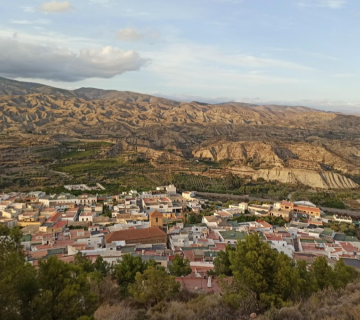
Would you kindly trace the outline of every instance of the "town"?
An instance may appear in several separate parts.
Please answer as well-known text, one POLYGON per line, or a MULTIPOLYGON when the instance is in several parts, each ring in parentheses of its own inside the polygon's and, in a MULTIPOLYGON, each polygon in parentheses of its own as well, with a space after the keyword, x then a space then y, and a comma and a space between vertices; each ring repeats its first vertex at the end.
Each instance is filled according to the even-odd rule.
MULTIPOLYGON (((84 256, 94 262, 98 256, 111 265, 118 263, 126 255, 138 256, 144 261, 153 260, 168 271, 176 254, 189 260, 192 273, 186 276, 176 278, 181 285, 189 290, 195 290, 207 292, 217 292, 221 289, 214 278, 210 282, 208 277, 214 269, 214 260, 221 251, 225 251, 227 246, 234 246, 239 241, 244 241, 247 235, 257 233, 262 241, 267 243, 278 252, 282 252, 296 261, 303 260, 310 266, 317 257, 324 256, 331 266, 341 259, 348 265, 360 269, 360 242, 355 235, 328 227, 329 223, 353 226, 358 226, 350 217, 338 216, 326 216, 321 210, 311 203, 306 201, 292 202, 286 200, 269 204, 255 204, 250 202, 215 204, 207 199, 198 197, 194 191, 186 191, 179 193, 174 185, 158 186, 155 190, 139 193, 135 190, 111 196, 83 194, 76 197, 70 193, 58 194, 47 194, 41 191, 37 191, 26 193, 12 192, 0 194, 0 223, 12 228, 17 226, 21 228, 22 237, 21 242, 28 262, 36 267, 41 259, 57 256, 60 261, 73 262, 77 253, 81 252, 84 256), (192 221, 194 217, 201 217, 196 221, 192 221)), ((73 186, 69 189, 81 189, 81 187, 73 186)))

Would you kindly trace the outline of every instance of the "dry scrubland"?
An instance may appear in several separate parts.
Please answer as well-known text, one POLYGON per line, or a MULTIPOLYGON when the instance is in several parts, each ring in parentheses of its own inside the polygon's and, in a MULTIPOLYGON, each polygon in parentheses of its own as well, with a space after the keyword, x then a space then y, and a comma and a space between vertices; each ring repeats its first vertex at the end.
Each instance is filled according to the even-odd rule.
MULTIPOLYGON (((144 319, 155 320, 218 320, 249 319, 248 313, 253 309, 249 300, 247 316, 240 312, 235 312, 225 305, 220 295, 202 295, 189 302, 183 301, 175 301, 167 302, 150 310, 142 309, 137 309, 127 302, 123 302, 116 304, 104 304, 96 311, 94 316, 98 320, 140 320, 144 319)), ((336 292, 332 289, 327 289, 313 295, 308 299, 292 307, 285 307, 281 309, 271 309, 264 314, 257 317, 260 320, 347 320, 356 320, 360 319, 360 283, 349 283, 346 288, 336 292)))
POLYGON ((215 105, 197 102, 182 102, 136 93, 83 88, 72 91, 59 89, 37 84, 24 83, 0 78, 0 132, 1 138, 0 159, 6 168, 20 166, 47 165, 56 160, 80 159, 85 156, 95 156, 99 158, 116 157, 134 153, 151 160, 152 165, 157 168, 174 169, 195 157, 219 162, 225 160, 229 164, 219 172, 213 172, 219 176, 227 172, 252 179, 276 180, 283 183, 310 185, 320 189, 341 189, 358 188, 356 183, 360 174, 360 117, 325 112, 309 108, 267 105, 255 105, 231 102, 215 105), (61 142, 73 139, 99 140, 114 144, 96 153, 88 149, 83 156, 74 152, 65 156, 61 153, 60 158, 50 152, 47 157, 37 157, 31 149, 38 147, 55 149, 62 152, 61 142))

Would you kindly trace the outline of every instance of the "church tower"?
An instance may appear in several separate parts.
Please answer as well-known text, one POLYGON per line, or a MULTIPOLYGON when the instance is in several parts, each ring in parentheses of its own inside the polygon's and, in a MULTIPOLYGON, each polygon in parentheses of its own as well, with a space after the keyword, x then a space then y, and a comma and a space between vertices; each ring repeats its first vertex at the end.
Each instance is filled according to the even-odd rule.
POLYGON ((149 221, 150 227, 160 227, 162 230, 163 226, 163 214, 156 210, 149 214, 149 221))

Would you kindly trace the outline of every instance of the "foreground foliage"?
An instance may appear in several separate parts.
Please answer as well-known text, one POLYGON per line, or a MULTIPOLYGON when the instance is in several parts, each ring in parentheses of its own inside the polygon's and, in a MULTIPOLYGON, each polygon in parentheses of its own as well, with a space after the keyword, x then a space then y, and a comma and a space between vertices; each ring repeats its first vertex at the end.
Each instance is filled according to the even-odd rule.
POLYGON ((231 271, 233 277, 230 282, 225 279, 222 281, 225 294, 225 300, 236 309, 240 302, 250 294, 254 296, 259 305, 259 309, 265 309, 272 306, 282 307, 309 297, 314 293, 320 290, 331 287, 335 289, 343 288, 350 282, 355 281, 358 277, 358 272, 352 267, 346 266, 342 260, 337 261, 333 269, 328 263, 326 257, 318 257, 308 270, 306 261, 295 261, 283 253, 278 253, 269 246, 266 242, 262 242, 256 233, 246 237, 246 241, 242 241, 237 243, 235 250, 226 249, 225 256, 216 257, 214 264, 216 273, 222 274, 223 264, 228 264, 227 259, 230 263, 229 270, 225 270, 223 274, 227 275, 231 271))
MULTIPOLYGON (((284 315, 295 314, 294 319, 308 319, 300 317, 302 310, 299 306, 308 302, 319 305, 323 304, 321 292, 329 292, 334 296, 338 296, 350 282, 358 280, 358 273, 354 268, 346 266, 341 259, 332 268, 323 257, 318 258, 309 270, 305 261, 296 262, 282 253, 277 253, 266 243, 259 240, 258 234, 252 234, 234 247, 228 246, 225 252, 220 252, 214 262, 216 275, 221 275, 222 295, 193 293, 180 288, 180 284, 152 259, 145 262, 138 256, 124 255, 122 260, 112 267, 99 256, 95 263, 78 253, 72 263, 66 263, 53 256, 45 260, 39 260, 37 269, 26 262, 21 243, 21 232, 17 229, 8 229, 0 225, 0 319, 11 320, 35 319, 46 320, 92 320, 94 315, 97 320, 140 319, 239 319, 246 318, 253 312, 265 312, 266 319, 293 319, 284 315)), ((176 255, 170 270, 173 275, 185 275, 190 272, 189 261, 176 255)))

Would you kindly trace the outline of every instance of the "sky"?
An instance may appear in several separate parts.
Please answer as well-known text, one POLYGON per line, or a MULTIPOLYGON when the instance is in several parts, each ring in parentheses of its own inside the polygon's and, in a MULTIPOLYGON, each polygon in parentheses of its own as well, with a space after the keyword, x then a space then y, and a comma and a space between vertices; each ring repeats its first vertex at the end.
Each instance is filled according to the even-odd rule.
POLYGON ((25 81, 38 82, 57 87, 71 89, 89 87, 146 93, 186 101, 194 100, 213 103, 231 101, 255 103, 270 103, 308 106, 326 110, 360 113, 360 0, 354 0, 74 0, 64 1, 22 0, 10 1, 0 0, 0 76, 25 81))

